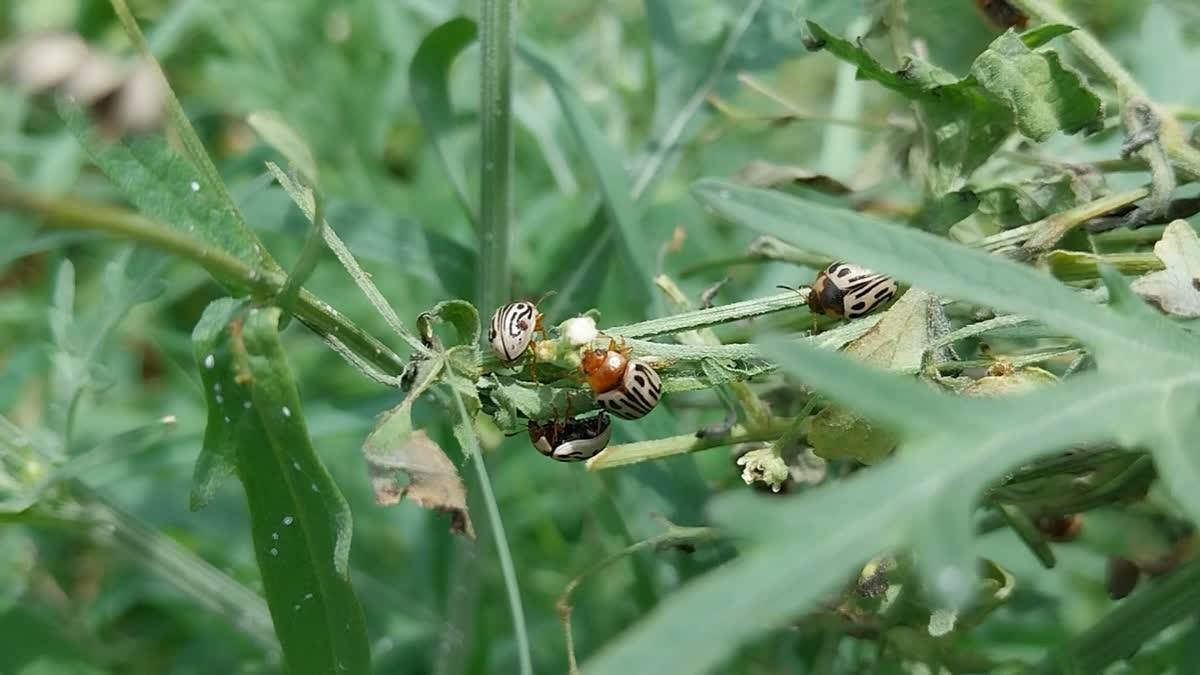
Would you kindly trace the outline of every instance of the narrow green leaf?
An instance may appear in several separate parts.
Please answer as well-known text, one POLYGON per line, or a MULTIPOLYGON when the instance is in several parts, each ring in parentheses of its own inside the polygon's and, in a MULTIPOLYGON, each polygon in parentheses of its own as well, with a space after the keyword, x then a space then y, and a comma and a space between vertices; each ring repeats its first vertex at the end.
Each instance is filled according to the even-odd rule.
POLYGON ((69 341, 77 338, 73 333, 74 318, 75 272, 73 263, 68 259, 64 259, 60 264, 54 280, 52 296, 52 304, 48 312, 51 334, 56 344, 64 348, 69 345, 69 341))
POLYGON ((832 257, 847 260, 887 273, 930 292, 967 300, 1037 320, 1083 339, 1097 350, 1097 360, 1105 369, 1144 368, 1146 364, 1160 364, 1169 371, 1174 365, 1190 367, 1200 353, 1200 346, 1186 331, 1158 317, 1152 329, 1095 305, 1047 275, 1013 261, 931 235, 851 211, 776 192, 753 189, 714 179, 703 179, 692 185, 695 197, 724 217, 757 231, 832 257))
POLYGON ((320 192, 320 176, 317 164, 312 151, 307 142, 296 130, 289 125, 279 113, 272 111, 257 111, 249 114, 246 119, 248 125, 268 144, 278 151, 301 176, 311 189, 320 192))
POLYGON ((659 300, 652 279, 654 265, 650 247, 645 246, 643 230, 627 174, 621 163, 620 157, 609 144, 571 85, 551 62, 543 57, 532 45, 521 43, 518 47, 519 54, 551 87, 582 149, 598 180, 611 221, 616 224, 626 263, 630 268, 626 273, 635 277, 632 281, 641 292, 641 298, 653 306, 659 300))
MULTIPOLYGON (((232 366, 223 363, 220 372, 233 376, 220 384, 225 407, 242 407, 243 413, 237 421, 221 419, 218 423, 235 425, 234 450, 237 471, 248 500, 255 550, 267 599, 289 673, 370 673, 371 663, 363 615, 347 573, 352 518, 347 504, 312 446, 305 424, 300 399, 277 333, 280 309, 272 308, 246 310, 241 319, 235 317, 222 334, 228 342, 225 350, 201 357, 200 368, 217 371, 215 360, 230 353, 232 366)), ((232 303, 218 304, 207 318, 211 326, 234 311, 232 303)), ((209 388, 210 407, 218 393, 209 388)))
MULTIPOLYGON (((892 72, 866 51, 861 44, 855 44, 831 33, 815 22, 807 21, 806 24, 813 38, 811 49, 822 49, 842 60, 858 67, 858 78, 872 80, 909 98, 915 99, 926 97, 929 88, 938 84, 952 84, 956 79, 951 74, 941 72, 938 81, 917 79, 906 72, 892 72)), ((933 73, 938 71, 927 71, 933 73)))
POLYGON ((1035 49, 1046 44, 1055 38, 1072 32, 1078 30, 1077 27, 1065 24, 1055 23, 1050 23, 1037 26, 1021 33, 1019 37, 1026 46, 1030 49, 1035 49))
POLYGON ((451 183, 465 215, 475 223, 477 218, 473 199, 469 197, 461 160, 451 143, 451 136, 454 130, 454 115, 450 100, 449 83, 450 70, 458 56, 478 38, 477 24, 469 18, 456 17, 431 30, 422 40, 412 58, 409 68, 409 93, 422 124, 429 136, 439 161, 451 183))
POLYGON ((236 371, 227 333, 230 323, 243 316, 248 306, 247 301, 221 297, 208 305, 193 330, 192 341, 207 406, 207 418, 203 443, 194 470, 188 506, 194 511, 207 505, 225 480, 236 472, 235 450, 242 417, 246 412, 242 402, 227 393, 235 391, 232 387, 236 380, 236 371))
MULTIPOLYGON (((697 579, 665 600, 653 613, 612 642, 582 668, 588 675, 623 675, 630 672, 684 672, 698 675, 713 671, 748 640, 781 625, 813 607, 853 574, 854 566, 885 550, 895 550, 922 528, 934 533, 949 522, 931 506, 950 488, 961 495, 978 494, 991 479, 1018 464, 1052 450, 1134 431, 1157 402, 1162 386, 1139 382, 1121 389, 1118 378, 1092 374, 1019 398, 993 402, 995 414, 977 418, 978 431, 969 437, 936 436, 902 447, 894 458, 850 480, 813 490, 788 500, 773 500, 740 493, 717 500, 717 520, 732 531, 753 537, 755 543, 737 559, 697 579), (686 651, 669 647, 687 643, 686 651)), ((841 390, 841 376, 865 384, 853 361, 797 347, 789 352, 788 368, 827 391, 841 390), (844 369, 828 369, 828 359, 837 359, 844 369)), ((941 569, 929 580, 935 593, 961 588, 958 568, 944 577, 941 569)), ((919 385, 906 384, 904 395, 924 396, 919 385)), ((962 519, 962 506, 950 519, 962 519)), ((934 535, 916 537, 916 541, 929 541, 934 535)))
POLYGON ((1064 67, 1057 53, 1051 50, 1036 52, 1030 50, 1016 33, 1010 30, 995 40, 972 64, 971 73, 982 86, 1009 106, 1013 112, 1017 126, 1024 135, 1036 141, 1044 141, 1058 130, 1071 135, 1078 132, 1093 133, 1103 128, 1104 108, 1098 96, 1087 87, 1077 73, 1064 67))
POLYGON ((564 241, 560 248, 548 254, 549 258, 559 261, 542 280, 538 287, 557 291, 542 309, 548 317, 560 317, 568 314, 578 307, 594 307, 602 290, 616 252, 616 239, 602 209, 598 208, 591 219, 572 237, 564 241))
POLYGON ((257 132, 260 137, 286 158, 290 169, 298 173, 314 205, 307 236, 299 254, 288 275, 286 283, 274 301, 285 312, 285 322, 289 319, 297 297, 304 283, 314 271, 321 251, 323 238, 325 201, 318 168, 314 155, 307 141, 278 114, 272 111, 258 111, 247 115, 247 123, 257 132))
MULTIPOLYGON (((177 185, 172 179, 143 197, 148 201, 163 198, 174 189, 185 185, 190 192, 203 194, 202 202, 210 213, 207 219, 200 219, 196 224, 205 231, 216 236, 221 242, 213 242, 226 252, 246 262, 255 263, 269 271, 279 270, 254 233, 242 218, 233 199, 190 121, 139 27, 125 0, 109 0, 123 28, 145 60, 154 64, 157 76, 161 77, 166 85, 165 106, 174 131, 185 153, 182 158, 172 152, 171 156, 191 165, 181 172, 185 181, 177 185)), ((128 181, 135 184, 126 184, 114 177, 112 172, 97 162, 109 177, 125 191, 128 198, 150 217, 183 228, 186 223, 174 221, 147 210, 138 199, 140 191, 153 187, 146 181, 128 181)), ((85 141, 77 130, 76 135, 94 158, 99 153, 85 141)), ((154 137, 157 142, 152 144, 157 148, 167 147, 162 137, 154 137)), ((152 163, 146 166, 151 169, 151 179, 154 173, 152 163)))
MULTIPOLYGON (((234 207, 221 196, 207 193, 199 170, 169 146, 162 136, 145 136, 113 143, 105 143, 93 135, 87 117, 77 106, 62 105, 59 111, 68 127, 88 153, 90 158, 142 213, 152 219, 223 251, 252 266, 278 272, 278 266, 234 207)), ((219 279, 232 289, 244 289, 244 284, 235 279, 219 279)))
MULTIPOLYGON (((745 7, 708 65, 707 71, 672 117, 661 126, 661 131, 646 141, 644 154, 639 157, 631 176, 632 197, 636 200, 645 196, 657 183, 689 137, 703 127, 694 120, 702 115, 708 95, 726 73, 728 64, 749 27, 762 8, 763 0, 752 0, 745 7)), ((558 290, 545 309, 548 316, 561 316, 572 308, 594 306, 610 266, 609 261, 614 252, 615 243, 612 229, 598 209, 573 239, 566 243, 551 256, 561 261, 540 283, 539 288, 558 290)), ((655 43, 660 49, 655 57, 655 68, 660 69, 660 56, 668 53, 672 59, 677 42, 671 18, 666 12, 666 4, 656 0, 645 5, 655 43)), ((667 97, 661 94, 656 82, 655 120, 666 111, 667 97)))

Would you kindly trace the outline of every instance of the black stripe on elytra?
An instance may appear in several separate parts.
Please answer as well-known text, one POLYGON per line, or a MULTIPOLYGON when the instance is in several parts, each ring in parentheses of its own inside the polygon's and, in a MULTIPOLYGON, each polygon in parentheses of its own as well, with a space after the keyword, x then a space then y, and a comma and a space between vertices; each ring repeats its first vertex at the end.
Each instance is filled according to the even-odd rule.
POLYGON ((520 337, 523 332, 529 328, 529 320, 533 318, 534 311, 531 305, 525 303, 521 303, 510 307, 510 313, 505 316, 505 322, 508 333, 511 337, 520 337))

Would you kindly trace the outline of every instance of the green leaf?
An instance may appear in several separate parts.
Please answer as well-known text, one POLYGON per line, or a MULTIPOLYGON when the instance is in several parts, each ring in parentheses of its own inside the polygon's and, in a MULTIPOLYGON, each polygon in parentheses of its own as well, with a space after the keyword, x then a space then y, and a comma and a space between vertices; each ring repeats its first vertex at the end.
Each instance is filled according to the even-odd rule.
POLYGON ((1074 26, 1063 24, 1051 23, 1053 24, 1045 24, 1026 30, 1019 35, 1022 42, 1030 49, 1035 49, 1046 44, 1055 38, 1072 32, 1079 29, 1074 26))
POLYGON ((899 71, 890 71, 869 54, 861 44, 853 44, 830 33, 811 20, 807 24, 814 39, 809 43, 830 52, 839 58, 858 67, 858 77, 875 81, 917 103, 921 118, 924 141, 929 152, 932 172, 929 180, 933 194, 941 194, 959 188, 963 178, 987 160, 1013 130, 1012 113, 970 78, 961 79, 924 61, 910 57, 899 71))
POLYGON ((246 301, 232 298, 221 298, 208 305, 193 330, 192 341, 207 406, 207 419, 203 441, 194 471, 189 500, 190 510, 198 510, 207 505, 225 480, 236 472, 235 452, 241 420, 246 411, 242 402, 228 393, 236 391, 236 370, 228 337, 228 328, 235 319, 242 319, 249 305, 246 301))
POLYGON ((451 136, 455 128, 453 109, 450 102, 449 81, 451 67, 459 55, 478 38, 477 24, 469 18, 456 17, 431 30, 422 40, 412 58, 409 68, 409 93, 422 124, 428 134, 439 161, 450 180, 464 213, 473 221, 477 220, 473 200, 469 196, 459 154, 451 146, 451 136))
POLYGON ((626 284, 630 283, 640 291, 640 298, 652 306, 659 301, 651 276, 655 267, 651 254, 651 247, 646 247, 639 213, 635 204, 628 176, 621 163, 620 156, 609 144, 574 89, 551 62, 542 56, 531 44, 520 43, 517 50, 524 59, 551 87, 588 161, 596 175, 610 219, 615 225, 628 270, 626 284))
POLYGON ((813 490, 787 500, 768 500, 739 494, 717 500, 717 520, 731 530, 754 538, 754 544, 739 558, 697 579, 664 601, 656 611, 601 651, 583 670, 592 675, 615 675, 631 672, 712 672, 744 642, 792 619, 816 604, 849 577, 854 565, 910 540, 925 545, 938 542, 929 559, 949 564, 933 571, 929 586, 936 596, 952 596, 970 588, 963 523, 971 503, 992 479, 1019 464, 1050 451, 1115 438, 1127 444, 1145 435, 1142 423, 1183 385, 1196 396, 1200 382, 1195 372, 1175 383, 1099 374, 1080 375, 1062 384, 1019 397, 988 401, 988 409, 975 408, 975 414, 963 406, 979 404, 928 391, 917 384, 877 372, 850 359, 799 343, 785 344, 777 339, 766 346, 788 373, 871 416, 891 417, 896 425, 910 429, 934 416, 943 417, 943 433, 913 436, 892 459, 847 481, 813 490), (942 543, 937 534, 942 527, 955 536, 942 543), (667 649, 662 646, 685 643, 688 650, 667 649), (896 408, 917 414, 912 422, 896 408))
POLYGON ((980 202, 980 198, 977 193, 970 190, 958 190, 943 194, 925 205, 919 214, 912 219, 912 225, 937 234, 945 235, 952 226, 974 213, 980 202))
MULTIPOLYGON (((932 341, 929 330, 929 313, 938 306, 936 298, 918 289, 909 289, 879 320, 872 328, 845 348, 845 353, 882 369, 903 372, 918 372, 923 356, 932 341)), ((811 419, 808 436, 809 442, 817 456, 827 459, 852 457, 866 464, 872 464, 883 458, 895 448, 897 441, 895 435, 841 406, 828 406, 811 419)))
MULTIPOLYGON (((166 84, 164 105, 173 131, 183 149, 183 156, 176 155, 159 135, 151 138, 148 163, 143 166, 150 169, 149 180, 126 180, 121 170, 122 178, 118 178, 104 164, 97 162, 106 175, 125 191, 128 198, 150 217, 178 228, 187 227, 190 232, 195 225, 204 234, 200 237, 208 241, 210 236, 216 239, 213 243, 229 254, 269 271, 279 271, 278 267, 241 216, 220 174, 187 116, 166 75, 147 42, 125 0, 110 0, 118 19, 144 60, 154 63, 156 73, 166 84), (202 199, 183 202, 193 209, 198 202, 206 206, 207 216, 194 223, 180 222, 145 209, 139 199, 156 200, 177 192, 184 185, 190 192, 203 194, 202 199), (171 179, 153 188, 154 165, 161 165, 156 156, 165 149, 167 156, 190 166, 180 170, 185 181, 177 184, 171 179), (141 194, 143 190, 151 190, 146 194, 141 194), (195 178, 187 177, 194 172, 195 178)), ((93 158, 102 153, 76 128, 72 128, 93 158)), ((177 177, 162 174, 159 179, 169 179, 177 177)), ((137 171, 126 162, 126 168, 137 171)), ((232 284, 232 280, 225 279, 223 283, 232 284)), ((178 205, 179 199, 169 200, 178 205)))
POLYGON ((788 367, 786 359, 793 358, 797 350, 822 352, 824 358, 806 358, 804 382, 831 396, 854 410, 883 424, 905 436, 924 436, 968 423, 963 417, 972 402, 955 400, 915 381, 911 377, 887 372, 844 356, 830 355, 815 345, 786 339, 777 335, 766 335, 759 342, 764 354, 788 373, 795 374, 797 369, 788 367), (844 384, 835 381, 844 376, 844 384))
MULTIPOLYGON (((279 308, 250 309, 226 326, 227 347, 211 358, 231 356, 232 366, 222 365, 221 372, 234 375, 220 389, 226 405, 244 408, 239 420, 218 423, 234 425, 234 452, 237 471, 248 500, 255 551, 267 599, 289 673, 371 673, 371 662, 363 615, 347 574, 352 518, 347 504, 313 447, 306 429, 299 396, 277 333, 280 314, 279 308)), ((214 323, 234 310, 230 302, 214 308, 207 321, 214 323)), ((208 355, 203 356, 200 367, 208 370, 208 355)))
POLYGON ((1057 131, 1073 134, 1078 132, 1093 133, 1103 127, 1104 109, 1099 97, 1088 88, 1077 73, 1066 68, 1055 51, 1032 52, 1011 29, 995 40, 973 63, 971 73, 982 86, 1009 106, 1013 112, 1017 126, 1024 135, 1036 141, 1044 141, 1057 131))
POLYGON ((802 198, 745 187, 714 179, 703 179, 692 185, 695 197, 724 217, 754 230, 835 258, 848 260, 888 274, 930 292, 964 300, 1032 318, 1079 338, 1097 350, 1097 361, 1104 369, 1144 369, 1150 364, 1168 371, 1178 367, 1190 368, 1200 353, 1200 346, 1191 334, 1161 317, 1147 317, 1146 322, 1135 322, 1095 305, 1047 275, 1013 261, 972 248, 962 246, 936 236, 802 198))
MULTIPOLYGON (((281 270, 235 208, 222 187, 221 194, 212 194, 205 189, 202 172, 168 145, 162 136, 144 136, 109 144, 94 136, 85 113, 75 106, 62 105, 59 113, 91 159, 143 214, 164 225, 192 236, 257 268, 275 271, 281 270)), ((245 287, 238 279, 220 279, 232 290, 245 287)))
POLYGON ((428 314, 440 321, 448 322, 455 328, 458 338, 457 344, 473 347, 478 343, 480 334, 480 319, 476 308, 470 303, 464 300, 451 300, 438 303, 428 314))
POLYGON ((1101 178, 1096 175, 1066 170, 1039 176, 1018 182, 1003 182, 976 190, 980 203, 980 212, 989 215, 1002 227, 1013 227, 1033 222, 1098 198, 1104 188, 1101 178))

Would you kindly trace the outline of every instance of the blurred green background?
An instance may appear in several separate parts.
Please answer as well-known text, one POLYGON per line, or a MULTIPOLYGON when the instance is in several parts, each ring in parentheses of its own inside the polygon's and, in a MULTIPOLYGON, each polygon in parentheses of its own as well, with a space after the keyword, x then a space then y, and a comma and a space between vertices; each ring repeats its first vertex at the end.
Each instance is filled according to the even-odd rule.
MULTIPOLYGON (((311 142, 330 200, 327 216, 406 322, 443 299, 473 295, 475 237, 409 100, 409 61, 427 31, 455 15, 476 16, 478 4, 419 0, 188 0, 130 2, 187 111, 252 226, 283 266, 295 260, 308 225, 285 193, 266 179, 263 161, 274 156, 241 121, 249 110, 278 110, 311 142)), ((365 608, 377 673, 516 673, 511 623, 493 545, 453 541, 445 519, 407 503, 388 508, 375 506, 359 449, 377 413, 399 403, 402 395, 363 378, 303 327, 294 324, 283 334, 314 442, 349 502, 355 518, 351 576, 365 608)), ((273 673, 269 660, 229 619, 202 610, 124 549, 60 523, 0 523, 0 673, 273 673)), ((95 356, 104 388, 79 404, 74 444, 83 447, 171 414, 179 423, 165 440, 87 472, 83 480, 112 504, 165 533, 250 588, 259 588, 243 495, 231 482, 205 510, 189 513, 186 499, 206 415, 189 339, 200 311, 222 292, 202 269, 141 249, 130 258, 130 277, 161 263, 167 290, 129 313, 95 356)), ((538 672, 563 672, 567 658, 555 604, 566 583, 598 560, 660 530, 653 513, 685 525, 702 524, 704 503, 715 491, 745 489, 726 449, 598 475, 541 458, 521 435, 490 449, 492 478, 516 564, 538 672)), ((517 27, 567 75, 611 144, 631 167, 706 73, 741 2, 520 2, 517 27), (669 33, 647 21, 647 5, 667 17, 680 50, 652 66, 653 45, 669 33)), ((687 194, 687 185, 699 176, 732 176, 755 158, 800 166, 844 180, 852 179, 877 132, 824 122, 731 120, 705 105, 670 167, 644 199, 643 244, 655 252, 683 228, 682 244, 662 258, 663 270, 693 296, 728 273, 718 304, 760 296, 809 280, 813 272, 777 262, 684 272, 747 247, 752 235, 709 218, 687 194)), ((647 307, 630 302, 619 259, 565 294, 558 287, 596 239, 586 219, 598 203, 596 182, 548 86, 518 62, 515 71, 516 157, 512 297, 535 297, 555 289, 551 323, 596 307, 603 326, 650 318, 647 307)), ((60 413, 50 366, 56 356, 47 316, 56 271, 64 258, 76 266, 78 315, 102 305, 104 267, 126 244, 80 233, 34 239, 39 225, 20 214, 0 211, 0 412, 35 437, 60 413)), ((808 54, 799 40, 804 17, 837 32, 867 27, 872 2, 769 0, 742 39, 713 91, 742 110, 779 116, 782 106, 738 84, 737 73, 749 73, 813 114, 878 121, 902 105, 868 82, 835 89, 840 67, 827 53, 808 54)), ((983 539, 984 552, 1019 578, 1018 597, 969 636, 968 643, 999 654, 1030 657, 1092 623, 1111 606, 1103 588, 1104 552, 1137 547, 1137 531, 1117 513, 1092 513, 1081 542, 1059 548, 1059 569, 1044 571, 1007 530, 983 539)), ((1200 107, 1200 5, 1190 1, 1073 0, 1066 4, 1161 101, 1200 107)), ((689 553, 644 551, 589 580, 573 597, 575 649, 586 656, 648 612, 662 596, 733 553, 724 545, 689 553)), ((0 87, 0 168, 37 187, 120 202, 117 191, 94 169, 50 107, 0 87)), ((130 53, 129 41, 104 0, 9 0, 0 6, 0 44, 43 29, 72 30, 113 53, 130 53)), ((911 0, 909 29, 935 63, 959 75, 996 34, 964 0, 911 0)), ((472 194, 478 193, 478 46, 467 51, 453 69, 454 145, 472 194)), ((722 417, 711 391, 676 396, 641 422, 617 422, 614 443, 685 433, 722 417)), ((724 673, 798 673, 822 645, 819 632, 782 631, 744 649, 724 673)), ((378 337, 389 332, 332 257, 325 253, 308 287, 378 337)), ((414 417, 458 462, 462 459, 442 411, 420 403, 414 417)), ((1099 145, 1059 136, 1044 149, 1077 158, 1111 155, 1119 139, 1099 145)), ((871 673, 872 645, 843 640, 839 663, 871 673)), ((918 196, 895 169, 870 195, 917 202, 918 196)))

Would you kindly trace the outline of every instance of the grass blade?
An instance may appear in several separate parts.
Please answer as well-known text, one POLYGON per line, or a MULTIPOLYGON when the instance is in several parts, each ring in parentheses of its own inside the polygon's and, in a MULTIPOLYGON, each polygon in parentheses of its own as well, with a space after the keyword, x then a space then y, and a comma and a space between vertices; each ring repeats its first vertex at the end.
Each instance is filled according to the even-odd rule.
MULTIPOLYGON (((700 127, 692 122, 700 112, 709 93, 716 85, 741 39, 762 6, 762 0, 752 0, 735 23, 710 66, 707 73, 673 117, 664 125, 661 134, 648 140, 645 145, 647 149, 635 164, 631 179, 631 193, 634 200, 642 199, 664 174, 672 158, 677 154, 689 132, 700 127)), ((540 284, 541 288, 556 289, 545 310, 548 316, 560 316, 571 307, 593 306, 603 283, 614 244, 612 229, 605 222, 602 210, 597 210, 573 240, 561 250, 569 254, 558 256, 563 262, 540 284)), ((674 34, 673 28, 665 28, 670 21, 664 6, 656 1, 647 4, 647 14, 659 29, 674 34)), ((660 40, 664 51, 674 48, 674 38, 660 40)), ((656 118, 663 112, 656 109, 656 118)))
POLYGON ((641 300, 653 307, 660 303, 651 277, 655 268, 651 255, 651 248, 645 245, 639 213, 635 203, 628 175, 623 167, 619 156, 609 144, 573 88, 550 61, 542 56, 534 46, 523 43, 517 46, 521 56, 551 87, 598 181, 610 219, 615 224, 626 263, 630 268, 626 273, 637 277, 634 285, 639 291, 641 300))

